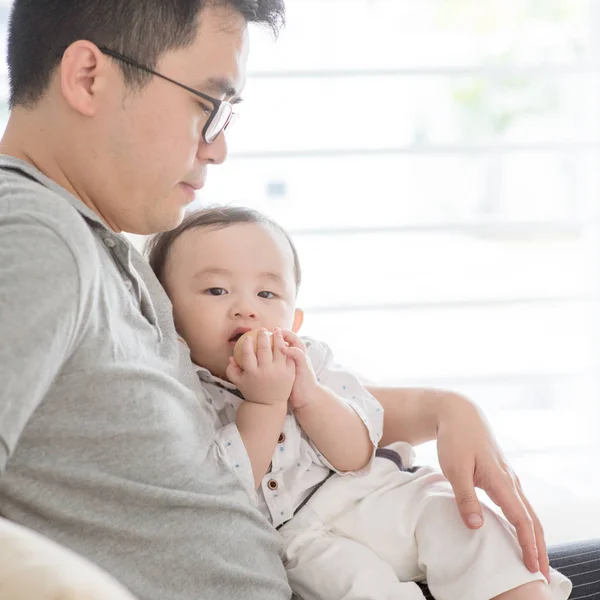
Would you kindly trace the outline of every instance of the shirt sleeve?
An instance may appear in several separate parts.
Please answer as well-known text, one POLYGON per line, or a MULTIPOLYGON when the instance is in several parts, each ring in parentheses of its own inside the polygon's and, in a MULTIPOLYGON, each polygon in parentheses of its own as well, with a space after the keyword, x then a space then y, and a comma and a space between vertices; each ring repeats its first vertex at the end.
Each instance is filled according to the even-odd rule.
POLYGON ((76 260, 66 242, 51 228, 25 213, 0 214, 0 467, 2 473, 30 417, 42 401, 73 350, 80 308, 81 283, 76 260))
POLYGON ((312 365, 319 383, 331 390, 346 402, 357 414, 367 428, 373 448, 371 459, 367 465, 359 471, 351 472, 340 472, 331 465, 311 441, 311 445, 317 454, 319 460, 329 468, 342 475, 355 474, 364 474, 369 471, 378 445, 383 433, 383 421, 384 411, 379 402, 362 385, 358 377, 348 369, 335 362, 331 349, 322 342, 309 339, 303 339, 312 365))
POLYGON ((218 430, 215 444, 221 458, 230 468, 238 478, 246 491, 250 499, 255 506, 258 504, 258 498, 254 483, 254 477, 251 462, 241 435, 235 423, 231 423, 218 430))

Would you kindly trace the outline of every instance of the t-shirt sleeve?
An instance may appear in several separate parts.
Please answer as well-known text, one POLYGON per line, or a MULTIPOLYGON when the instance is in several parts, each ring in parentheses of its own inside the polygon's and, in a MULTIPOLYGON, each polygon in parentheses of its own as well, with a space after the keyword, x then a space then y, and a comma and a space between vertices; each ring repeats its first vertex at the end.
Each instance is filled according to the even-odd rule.
POLYGON ((238 478, 243 487, 247 493, 253 505, 257 505, 258 499, 254 483, 254 475, 251 461, 240 433, 237 427, 236 423, 231 423, 218 430, 215 442, 220 457, 229 467, 238 478))
POLYGON ((16 447, 19 437, 31 416, 41 402, 72 351, 78 317, 80 290, 81 285, 76 260, 67 243, 49 226, 26 214, 12 214, 7 216, 0 213, 0 473, 4 470, 8 459, 16 447))
MULTIPOLYGON (((306 338, 304 342, 307 349, 307 353, 319 382, 334 392, 352 408, 363 422, 368 432, 373 447, 371 461, 359 472, 343 472, 342 475, 367 473, 370 469, 379 442, 383 433, 383 408, 373 395, 366 390, 357 376, 351 371, 334 361, 333 353, 329 347, 322 342, 306 338)), ((326 466, 335 471, 335 469, 310 441, 319 458, 326 466)))
POLYGON ((253 505, 257 505, 258 499, 255 487, 253 470, 251 461, 236 423, 236 414, 240 404, 240 399, 236 398, 226 390, 212 383, 205 383, 206 391, 210 398, 210 403, 215 411, 218 420, 216 437, 214 445, 218 457, 237 477, 247 493, 253 505))

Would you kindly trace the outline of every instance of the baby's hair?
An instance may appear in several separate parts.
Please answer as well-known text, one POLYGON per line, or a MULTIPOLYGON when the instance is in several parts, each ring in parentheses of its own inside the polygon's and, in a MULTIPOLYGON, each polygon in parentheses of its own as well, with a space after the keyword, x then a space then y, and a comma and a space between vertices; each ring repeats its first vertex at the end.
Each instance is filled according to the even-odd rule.
POLYGON ((185 232, 192 229, 209 228, 223 229, 233 225, 246 223, 266 225, 283 234, 289 244, 293 254, 295 283, 298 291, 301 281, 301 269, 298 254, 294 244, 288 233, 278 223, 256 210, 244 207, 226 206, 213 206, 187 214, 180 225, 174 229, 154 235, 147 242, 144 252, 154 273, 163 286, 165 285, 164 279, 165 271, 171 249, 176 240, 185 232))

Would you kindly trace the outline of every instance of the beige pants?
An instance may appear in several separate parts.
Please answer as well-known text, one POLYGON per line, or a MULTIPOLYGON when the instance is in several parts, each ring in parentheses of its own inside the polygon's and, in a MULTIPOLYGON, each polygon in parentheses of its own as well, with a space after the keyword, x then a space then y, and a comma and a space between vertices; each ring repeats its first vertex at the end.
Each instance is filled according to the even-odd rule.
MULTIPOLYGON (((385 458, 376 458, 371 473, 361 477, 331 477, 296 516, 280 529, 284 543, 284 560, 292 590, 304 600, 423 600, 423 594, 415 582, 426 579, 435 600, 488 600, 506 591, 535 580, 545 581, 541 573, 533 574, 526 569, 513 527, 489 508, 484 508, 485 525, 477 531, 470 531, 461 520, 450 485, 440 473, 430 468, 421 468, 415 474, 400 470, 394 462, 385 458)), ((572 587, 569 580, 553 570, 550 587, 552 600, 567 600, 572 587)), ((405 466, 410 459, 410 445, 395 444, 391 447, 403 456, 405 466)))

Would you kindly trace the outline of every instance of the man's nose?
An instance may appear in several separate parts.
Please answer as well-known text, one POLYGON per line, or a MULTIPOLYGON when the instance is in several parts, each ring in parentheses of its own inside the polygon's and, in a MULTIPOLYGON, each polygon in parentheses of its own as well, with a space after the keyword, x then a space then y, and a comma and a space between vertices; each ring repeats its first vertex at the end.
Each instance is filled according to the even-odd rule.
POLYGON ((216 165, 221 164, 226 160, 228 152, 226 137, 224 132, 221 132, 214 141, 210 144, 207 143, 202 139, 199 145, 197 155, 199 160, 202 162, 216 165))

